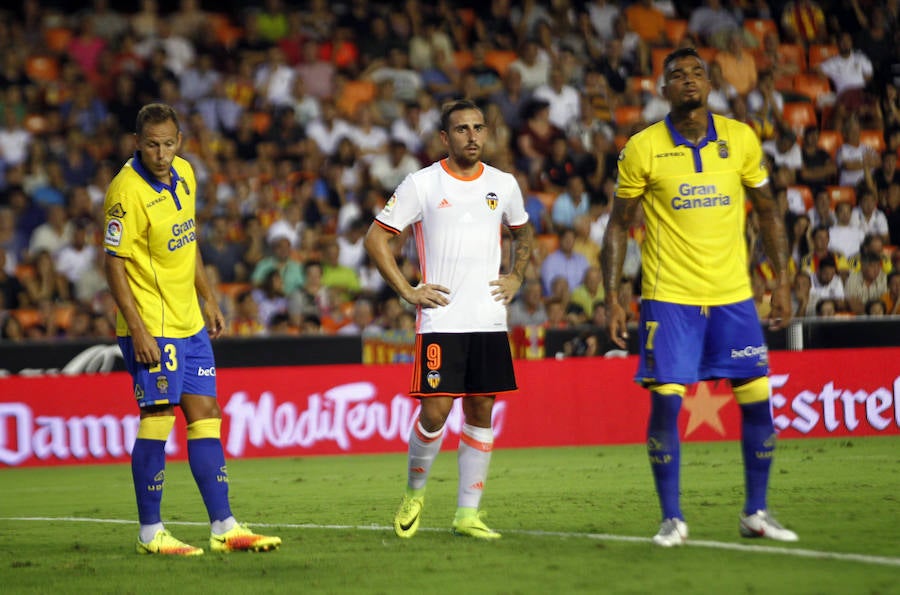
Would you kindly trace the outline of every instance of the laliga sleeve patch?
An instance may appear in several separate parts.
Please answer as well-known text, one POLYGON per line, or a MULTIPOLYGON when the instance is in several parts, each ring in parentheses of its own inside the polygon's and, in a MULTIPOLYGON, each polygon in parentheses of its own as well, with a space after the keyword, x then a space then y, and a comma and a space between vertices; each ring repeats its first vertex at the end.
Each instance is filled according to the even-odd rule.
POLYGON ((107 221, 104 240, 104 244, 111 246, 118 247, 121 242, 123 231, 123 227, 122 222, 118 219, 112 218, 107 221))

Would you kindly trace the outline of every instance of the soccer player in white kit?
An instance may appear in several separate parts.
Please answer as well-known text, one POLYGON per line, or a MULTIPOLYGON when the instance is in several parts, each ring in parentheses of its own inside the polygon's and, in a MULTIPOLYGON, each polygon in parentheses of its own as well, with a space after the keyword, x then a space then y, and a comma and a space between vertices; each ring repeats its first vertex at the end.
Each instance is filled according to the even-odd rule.
POLYGON ((532 249, 533 233, 516 178, 480 161, 488 131, 482 111, 469 100, 458 100, 443 106, 440 134, 449 156, 407 176, 370 227, 365 242, 367 251, 388 284, 404 299, 417 307, 416 357, 410 395, 421 399, 420 413, 409 439, 407 488, 393 524, 398 537, 411 538, 419 527, 428 472, 441 447, 445 423, 455 399, 463 396, 464 423, 458 449, 459 482, 457 511, 452 524, 454 534, 496 540, 501 535, 486 526, 478 512, 493 447, 492 413, 495 394, 517 390, 507 334, 506 307, 520 289, 532 249), (421 283, 413 287, 403 275, 394 258, 389 241, 412 225, 420 263, 421 283), (501 275, 501 226, 508 226, 514 239, 515 254, 509 274, 501 275))

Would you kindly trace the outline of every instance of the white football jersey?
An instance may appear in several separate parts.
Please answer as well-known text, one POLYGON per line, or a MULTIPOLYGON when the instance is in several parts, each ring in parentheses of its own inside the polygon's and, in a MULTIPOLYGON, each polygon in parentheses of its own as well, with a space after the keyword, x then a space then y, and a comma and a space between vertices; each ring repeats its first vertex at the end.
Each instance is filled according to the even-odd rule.
POLYGON ((499 278, 501 259, 501 226, 520 227, 527 223, 528 217, 518 183, 512 175, 485 164, 479 173, 470 178, 460 178, 447 168, 445 159, 406 176, 375 220, 383 227, 398 234, 409 225, 413 226, 423 282, 442 285, 450 290, 448 305, 435 308, 418 308, 417 333, 442 332, 455 333, 472 332, 494 332, 507 330, 505 304, 494 300, 489 282, 499 278))

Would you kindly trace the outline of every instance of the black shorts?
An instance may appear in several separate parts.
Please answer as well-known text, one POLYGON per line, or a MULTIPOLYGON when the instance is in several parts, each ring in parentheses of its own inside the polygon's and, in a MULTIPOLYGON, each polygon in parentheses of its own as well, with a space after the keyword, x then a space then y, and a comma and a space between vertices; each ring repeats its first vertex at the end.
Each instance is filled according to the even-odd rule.
POLYGON ((508 336, 507 332, 485 332, 481 333, 435 333, 417 334, 416 339, 415 362, 410 395, 416 397, 441 396, 491 395, 517 390, 508 336))

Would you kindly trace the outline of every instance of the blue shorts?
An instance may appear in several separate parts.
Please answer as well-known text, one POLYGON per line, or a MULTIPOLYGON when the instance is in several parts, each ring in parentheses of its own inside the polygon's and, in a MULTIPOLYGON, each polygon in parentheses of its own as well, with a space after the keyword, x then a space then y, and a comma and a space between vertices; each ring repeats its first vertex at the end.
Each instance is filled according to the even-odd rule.
POLYGON ((640 332, 640 361, 635 380, 641 384, 662 383, 690 384, 703 380, 724 378, 729 379, 755 378, 768 374, 768 352, 757 313, 752 300, 727 305, 706 307, 682 305, 644 299, 641 304, 640 332))
POLYGON ((140 408, 155 405, 179 404, 182 394, 192 394, 216 397, 216 371, 212 345, 207 331, 205 328, 193 336, 179 339, 156 337, 161 353, 161 364, 152 368, 136 361, 132 337, 119 337, 118 342, 123 355, 126 367, 133 379, 134 387, 134 395, 140 408))

